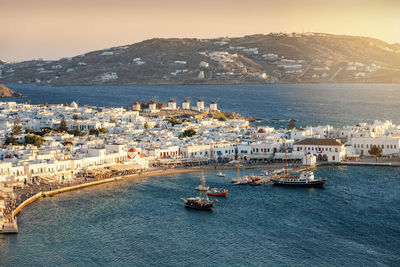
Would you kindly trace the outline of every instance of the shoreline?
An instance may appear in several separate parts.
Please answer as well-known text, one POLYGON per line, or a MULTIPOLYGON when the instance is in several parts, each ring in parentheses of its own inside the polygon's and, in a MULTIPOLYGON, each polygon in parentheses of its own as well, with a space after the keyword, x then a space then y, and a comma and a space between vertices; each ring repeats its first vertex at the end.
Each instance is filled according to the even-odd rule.
MULTIPOLYGON (((103 184, 121 181, 128 181, 132 179, 143 179, 147 178, 172 175, 176 174, 206 172, 210 172, 220 170, 229 170, 236 169, 238 166, 203 166, 205 167, 195 166, 197 167, 183 168, 159 169, 150 170, 144 173, 119 176, 83 183, 84 184, 73 185, 62 188, 46 191, 40 191, 24 201, 12 212, 12 217, 13 221, 8 223, 4 223, 3 229, 0 229, 0 234, 14 234, 18 233, 17 217, 22 210, 41 198, 52 196, 63 193, 103 184)), ((309 167, 312 168, 327 166, 370 166, 393 167, 400 167, 399 165, 372 163, 374 162, 358 162, 351 164, 355 162, 346 162, 348 163, 330 164, 320 164, 309 167)), ((285 164, 254 164, 243 168, 246 170, 265 168, 269 169, 285 167, 285 164)), ((304 170, 304 168, 299 168, 296 172, 304 170)))
MULTIPOLYGON (((120 181, 126 181, 132 179, 141 179, 161 176, 166 175, 170 175, 188 173, 194 173, 203 171, 208 172, 220 170, 234 169, 238 167, 234 166, 227 166, 219 167, 211 166, 207 166, 203 167, 179 168, 148 170, 150 171, 140 174, 126 175, 107 178, 101 180, 93 181, 81 184, 69 186, 62 188, 52 190, 48 191, 41 191, 30 197, 24 201, 12 212, 12 216, 13 222, 5 223, 3 229, 0 229, 0 234, 17 234, 18 230, 17 217, 22 210, 27 207, 41 198, 52 196, 63 193, 77 190, 102 184, 120 181)), ((284 165, 255 165, 250 168, 278 168, 284 165)))

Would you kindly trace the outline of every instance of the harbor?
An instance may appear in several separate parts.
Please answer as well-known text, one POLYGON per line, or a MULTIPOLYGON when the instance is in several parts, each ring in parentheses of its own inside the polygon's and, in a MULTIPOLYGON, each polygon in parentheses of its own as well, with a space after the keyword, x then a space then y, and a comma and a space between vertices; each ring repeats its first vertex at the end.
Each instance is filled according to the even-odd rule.
MULTIPOLYGON (((266 261, 291 265, 303 259, 303 264, 325 263, 328 256, 330 265, 365 263, 385 263, 389 265, 397 261, 398 241, 392 231, 397 231, 399 214, 390 208, 397 203, 396 193, 400 185, 397 180, 398 168, 371 166, 330 166, 314 168, 315 175, 319 177, 330 177, 324 189, 275 187, 270 183, 260 186, 246 186, 240 187, 232 185, 229 178, 237 175, 237 168, 204 171, 206 183, 210 187, 225 188, 229 191, 228 198, 209 197, 218 200, 212 212, 185 209, 181 197, 197 196, 195 187, 200 184, 201 171, 174 173, 159 171, 157 175, 144 179, 131 179, 100 185, 43 198, 23 209, 18 216, 19 234, 5 237, 10 243, 7 249, 1 246, 0 257, 7 253, 1 262, 7 265, 11 259, 16 263, 26 262, 27 257, 13 258, 24 250, 28 256, 36 250, 26 242, 13 242, 18 239, 36 240, 36 246, 41 246, 54 236, 66 242, 72 242, 79 252, 66 250, 59 241, 48 251, 57 256, 57 261, 63 265, 78 255, 85 261, 90 259, 96 251, 109 251, 106 244, 117 237, 124 243, 114 255, 118 256, 117 262, 122 263, 133 259, 137 262, 173 265, 183 261, 196 265, 202 263, 185 252, 201 245, 209 255, 208 262, 213 265, 219 263, 221 256, 226 258, 241 247, 243 253, 256 253, 251 262, 261 264, 266 261), (308 258, 308 248, 312 245, 319 248, 315 257, 308 258), (291 248, 292 253, 283 258, 275 258, 274 255, 291 248), (99 223, 102 230, 93 231, 93 222, 99 223), (380 226, 378 231, 371 231, 370 223, 380 226), (194 240, 202 232, 202 238, 188 244, 187 239, 194 240), (225 173, 225 178, 216 175, 219 170, 225 173), (159 249, 143 254, 154 246, 159 249), (100 235, 105 242, 95 242, 100 235), (370 246, 374 250, 364 250, 363 246, 370 246), (363 245, 350 248, 355 243, 363 245), (378 259, 375 253, 383 253, 378 259), (152 262, 154 253, 158 259, 152 262), (218 249, 218 254, 209 253, 218 249), (366 234, 372 238, 365 239, 366 234), (332 208, 333 202, 337 208, 332 208), (176 253, 174 257, 167 256, 176 253), (351 257, 355 253, 359 256, 351 257)), ((244 264, 247 260, 241 255, 235 255, 225 264, 244 264)), ((242 175, 260 174, 265 168, 241 170, 242 175)), ((41 258, 33 263, 38 264, 54 260, 41 258)), ((105 260, 108 254, 104 253, 98 259, 105 260)))

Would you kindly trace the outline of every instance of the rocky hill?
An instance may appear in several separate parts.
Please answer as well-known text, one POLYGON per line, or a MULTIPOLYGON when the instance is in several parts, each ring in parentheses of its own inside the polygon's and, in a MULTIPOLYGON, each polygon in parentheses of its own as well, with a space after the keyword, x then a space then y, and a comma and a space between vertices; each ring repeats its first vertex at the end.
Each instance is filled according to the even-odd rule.
POLYGON ((70 58, 65 58, 55 61, 34 60, 9 64, 0 62, 0 83, 33 83, 53 85, 116 84, 222 84, 245 83, 291 83, 326 82, 400 82, 400 45, 387 43, 373 38, 315 33, 293 34, 272 33, 267 35, 254 35, 237 38, 197 39, 153 39, 134 44, 96 51, 70 58))
POLYGON ((20 97, 24 96, 20 93, 14 91, 5 86, 6 85, 0 84, 0 98, 18 97, 20 97))

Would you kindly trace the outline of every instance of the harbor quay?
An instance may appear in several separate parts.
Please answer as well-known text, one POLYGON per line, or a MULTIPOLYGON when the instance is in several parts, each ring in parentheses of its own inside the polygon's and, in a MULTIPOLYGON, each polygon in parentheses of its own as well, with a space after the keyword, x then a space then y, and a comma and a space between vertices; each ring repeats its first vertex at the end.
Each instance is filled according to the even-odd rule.
POLYGON ((297 128, 293 119, 286 128, 276 129, 268 125, 253 124, 254 119, 231 112, 219 110, 217 102, 206 103, 201 98, 192 106, 190 100, 185 100, 181 105, 172 99, 167 103, 160 103, 153 101, 146 103, 133 102, 130 107, 110 107, 80 106, 76 103, 32 105, 27 103, 5 102, 0 103, 0 198, 0 233, 18 233, 17 215, 26 206, 42 197, 131 177, 137 178, 164 174, 168 173, 233 168, 238 165, 267 168, 282 166, 286 163, 298 169, 308 166, 328 164, 392 166, 400 166, 400 126, 393 124, 391 120, 377 121, 370 124, 361 122, 357 124, 338 128, 326 125, 297 128))

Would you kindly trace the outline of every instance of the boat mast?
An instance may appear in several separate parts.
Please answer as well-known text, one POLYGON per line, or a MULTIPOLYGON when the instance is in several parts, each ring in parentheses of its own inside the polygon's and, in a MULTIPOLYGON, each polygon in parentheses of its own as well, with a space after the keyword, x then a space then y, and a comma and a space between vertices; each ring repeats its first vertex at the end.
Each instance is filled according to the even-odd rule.
POLYGON ((285 175, 287 178, 288 174, 288 168, 287 157, 286 146, 284 150, 285 154, 285 175))
POLYGON ((201 191, 201 199, 204 200, 208 200, 207 190, 205 182, 204 174, 202 170, 202 175, 201 182, 202 186, 201 191))

